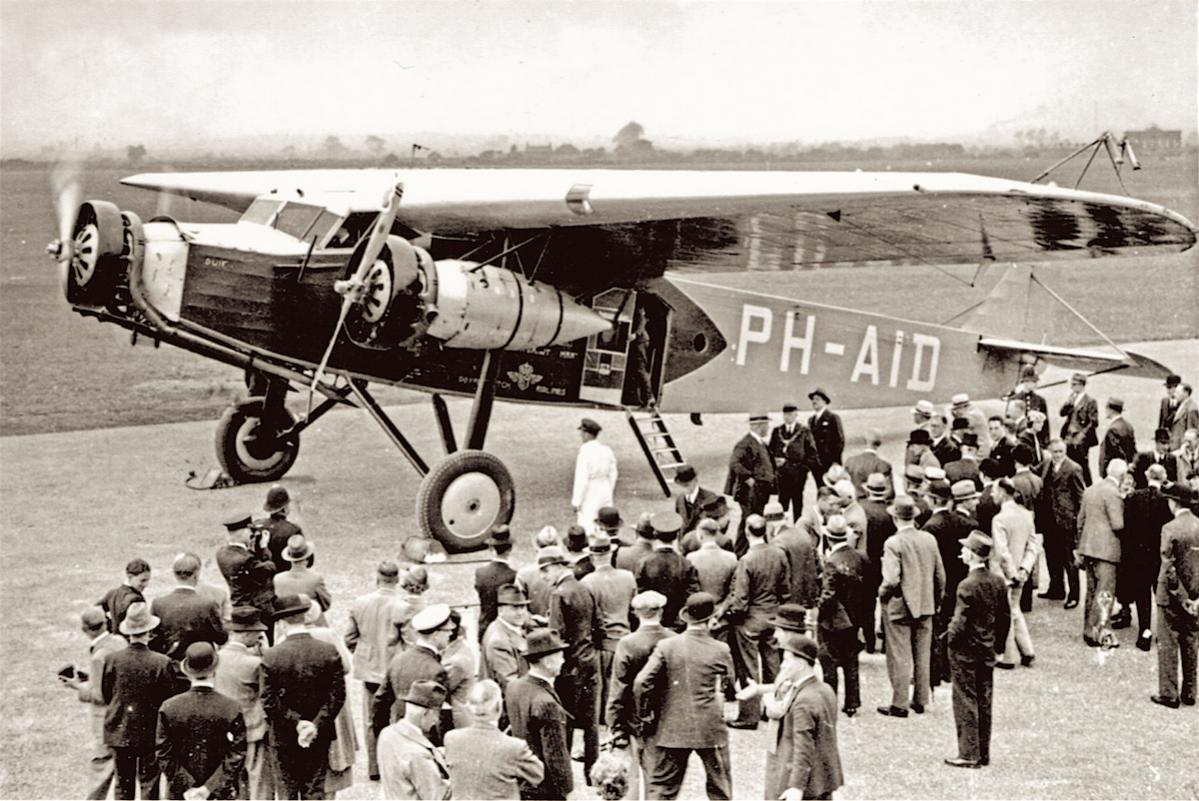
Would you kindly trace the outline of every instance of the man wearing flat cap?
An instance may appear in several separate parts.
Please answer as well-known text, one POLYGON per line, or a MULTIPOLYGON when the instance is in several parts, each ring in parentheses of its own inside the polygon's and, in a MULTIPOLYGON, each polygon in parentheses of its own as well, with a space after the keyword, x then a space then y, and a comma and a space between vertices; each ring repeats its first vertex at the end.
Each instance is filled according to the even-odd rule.
POLYGON ((977 768, 989 764, 992 714, 993 667, 997 655, 1004 650, 1010 623, 1010 607, 1007 584, 988 567, 993 542, 983 532, 975 530, 961 540, 960 560, 967 566, 967 574, 958 585, 955 595, 955 610, 946 634, 953 688, 953 707, 958 745, 956 756, 944 761, 952 767, 977 768))
POLYGON ((771 495, 777 491, 777 474, 773 457, 770 452, 767 437, 769 418, 764 412, 749 415, 749 431, 735 445, 729 461, 729 470, 724 493, 731 496, 741 507, 742 517, 735 541, 735 550, 738 556, 742 555, 748 547, 743 536, 745 518, 752 514, 761 514, 771 495))
POLYGON ((246 730, 238 702, 214 690, 214 677, 218 662, 218 652, 210 642, 195 642, 187 647, 180 667, 190 682, 190 689, 165 701, 158 712, 156 758, 167 782, 167 798, 238 799, 239 781, 246 756, 246 730))
POLYGON ((1089 450, 1098 444, 1097 430, 1099 421, 1099 413, 1097 401, 1086 392, 1087 375, 1076 372, 1070 378, 1070 394, 1058 412, 1063 419, 1060 437, 1066 443, 1067 456, 1081 468, 1085 485, 1089 486, 1092 482, 1089 464, 1089 450))
POLYGON ((578 427, 582 443, 579 449, 576 461, 572 494, 572 506, 576 513, 576 523, 588 531, 593 531, 598 512, 603 507, 612 505, 618 474, 616 458, 612 450, 597 439, 602 428, 597 422, 589 418, 583 418, 578 427))
POLYGON ((1111 461, 1121 458, 1128 466, 1134 462, 1137 453, 1134 427, 1123 416, 1125 403, 1121 398, 1112 397, 1107 400, 1105 411, 1109 422, 1099 449, 1099 475, 1107 476, 1107 468, 1111 461))
POLYGON ((634 681, 634 693, 649 765, 647 799, 676 799, 683 782, 690 754, 695 751, 705 767, 707 794, 712 800, 733 798, 732 777, 726 721, 735 715, 734 670, 729 646, 711 637, 710 629, 717 609, 717 599, 700 591, 689 596, 680 614, 687 628, 682 634, 659 641, 634 681))
POLYGON ((809 472, 819 469, 820 461, 815 440, 811 431, 806 425, 798 420, 798 406, 791 401, 783 405, 783 423, 771 430, 768 446, 776 466, 779 499, 785 514, 788 509, 792 510, 793 519, 797 519, 802 511, 804 490, 809 472))
POLYGON ((280 631, 281 641, 264 653, 262 664, 263 675, 262 696, 279 795, 295 799, 324 798, 329 746, 335 736, 334 723, 345 701, 345 671, 337 647, 312 636, 304 619, 311 606, 311 600, 305 596, 292 595, 280 597, 272 619, 280 631))
POLYGON ((674 512, 660 512, 653 515, 650 521, 656 540, 653 551, 642 558, 634 572, 639 592, 652 590, 661 593, 667 600, 662 623, 669 628, 682 628, 678 621, 678 613, 687 595, 698 590, 698 576, 694 568, 675 548, 682 522, 681 517, 674 512))
POLYGON ((388 726, 379 734, 378 749, 384 796, 390 799, 420 799, 424 801, 442 801, 451 797, 448 765, 441 753, 429 739, 429 734, 435 730, 447 693, 443 686, 433 681, 421 679, 412 683, 403 699, 406 705, 403 718, 388 726))
POLYGON ((506 693, 505 704, 512 735, 525 741, 544 767, 544 777, 537 786, 521 786, 522 799, 566 799, 574 788, 568 739, 569 716, 553 685, 564 665, 563 653, 568 647, 551 628, 542 628, 529 632, 524 656, 530 666, 527 674, 510 682, 506 693))
POLYGON ((1178 708, 1180 704, 1194 707, 1197 699, 1197 660, 1199 656, 1199 520, 1192 511, 1199 502, 1199 494, 1179 483, 1163 489, 1173 519, 1162 528, 1161 545, 1162 562, 1155 590, 1155 599, 1159 614, 1157 619, 1159 692, 1150 698, 1154 703, 1170 708, 1178 708), (1178 679, 1180 664, 1182 674, 1181 691, 1178 679))
MULTIPOLYGON (((445 604, 432 604, 418 612, 411 620, 416 639, 395 654, 388 665, 384 679, 375 695, 373 704, 372 719, 377 736, 385 726, 402 718, 404 713, 404 697, 414 681, 425 679, 433 681, 446 688, 450 682, 441 660, 448 645, 453 627, 450 607, 445 604)), ((435 733, 434 740, 440 739, 435 733)))
MULTIPOLYGON (((252 547, 252 517, 249 512, 237 511, 226 516, 224 523, 227 533, 227 543, 217 550, 216 559, 219 570, 229 586, 230 602, 232 606, 253 606, 259 610, 265 621, 273 613, 275 597, 273 579, 277 566, 271 561, 260 558, 252 547)), ((272 641, 273 632, 267 631, 268 641, 272 641)))
POLYGON ((262 623, 257 609, 247 606, 233 608, 228 626, 229 640, 219 651, 214 681, 216 691, 237 702, 245 725, 246 753, 239 780, 238 798, 256 799, 271 798, 275 795, 273 773, 267 762, 267 725, 261 697, 262 671, 261 647, 265 645, 266 625, 262 623))

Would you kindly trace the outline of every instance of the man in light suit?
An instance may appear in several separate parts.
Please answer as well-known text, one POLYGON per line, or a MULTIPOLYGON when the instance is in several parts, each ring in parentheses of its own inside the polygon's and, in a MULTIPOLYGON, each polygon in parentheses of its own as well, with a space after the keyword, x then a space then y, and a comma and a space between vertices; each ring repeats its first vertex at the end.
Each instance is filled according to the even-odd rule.
POLYGON ((882 580, 878 594, 880 601, 885 604, 883 618, 886 637, 886 662, 892 687, 891 705, 878 707, 879 713, 898 718, 908 717, 910 688, 912 693, 911 710, 921 714, 929 700, 932 622, 944 593, 945 573, 935 537, 914 527, 919 510, 912 497, 900 495, 888 509, 897 531, 883 545, 882 580))
POLYGON ((522 654, 525 647, 524 626, 528 620, 528 601, 515 584, 501 586, 497 592, 498 616, 489 626, 483 637, 480 656, 481 676, 494 681, 505 692, 509 682, 527 673, 528 667, 522 654))
POLYGON ((954 394, 951 400, 950 414, 955 419, 965 419, 968 423, 968 430, 976 435, 977 439, 978 457, 980 461, 990 455, 991 443, 989 426, 986 414, 972 401, 967 393, 954 394))
POLYGON ((1084 483, 1087 487, 1092 483, 1089 462, 1089 453, 1091 448, 1098 444, 1097 430, 1099 419, 1098 403, 1085 390, 1087 379, 1085 374, 1075 372, 1070 379, 1071 393, 1059 411, 1059 415, 1064 418, 1060 435, 1062 440, 1066 443, 1066 453, 1069 459, 1078 464, 1082 471, 1084 483))
POLYGON ((368 772, 372 780, 378 780, 377 743, 374 729, 369 722, 373 699, 385 677, 387 666, 399 645, 396 636, 400 625, 397 586, 399 579, 399 568, 395 561, 383 560, 376 568, 376 588, 373 592, 355 599, 350 607, 348 627, 345 636, 345 644, 353 654, 353 677, 363 683, 363 719, 368 757, 368 772))
POLYGON ((996 663, 996 667, 1013 670, 1017 657, 1024 667, 1031 667, 1035 659, 1034 648, 1021 607, 1020 598, 1025 583, 1038 563, 1040 535, 1036 534, 1033 513, 1017 501, 1019 491, 1013 480, 1004 478, 997 481, 992 490, 1000 508, 991 523, 994 552, 993 561, 995 572, 1004 579, 1009 589, 1011 622, 1002 660, 996 663))
POLYGON ((99 784, 87 795, 87 799, 105 799, 114 775, 113 752, 104 744, 104 724, 106 708, 101 689, 101 678, 104 666, 110 654, 128 647, 125 638, 119 634, 110 633, 107 629, 107 619, 103 610, 98 607, 89 607, 81 614, 81 627, 84 634, 90 640, 89 649, 88 672, 81 676, 79 671, 60 678, 64 685, 76 690, 79 700, 88 705, 91 739, 91 769, 100 779, 99 784))
MULTIPOLYGON (((675 497, 675 510, 684 520, 682 531, 686 533, 693 531, 704 516, 704 506, 718 497, 718 494, 701 486, 695 470, 691 465, 683 464, 676 471, 674 482, 679 490, 675 497)), ((631 570, 636 569, 634 564, 632 568, 624 568, 631 570)))
POLYGON ((859 501, 867 497, 866 481, 872 473, 880 473, 886 481, 886 492, 884 497, 888 502, 893 499, 895 494, 891 464, 877 455, 877 450, 882 444, 882 435, 878 429, 871 429, 864 437, 864 450, 846 458, 844 466, 854 485, 856 497, 859 501))
POLYGON ((815 440, 809 428, 798 420, 798 405, 789 402, 783 405, 783 424, 772 429, 768 446, 777 471, 779 501, 782 505, 785 513, 789 509, 793 509, 793 519, 798 518, 802 511, 804 490, 809 472, 818 468, 819 460, 815 440))
POLYGON ((445 736, 445 758, 454 795, 462 799, 506 799, 520 801, 520 786, 537 786, 544 778, 544 767, 525 741, 501 732, 499 724, 504 700, 497 683, 484 678, 472 687, 467 697, 468 708, 474 721, 470 726, 447 732, 445 736))
POLYGON ((829 407, 831 399, 827 392, 818 387, 808 394, 814 413, 809 420, 809 426, 816 443, 818 462, 818 475, 824 476, 833 464, 841 464, 845 441, 844 430, 840 418, 829 407))
POLYGON ((1169 432, 1169 442, 1171 450, 1176 450, 1181 447, 1186 430, 1199 428, 1199 406, 1192 396, 1192 386, 1184 383, 1179 385, 1177 390, 1179 401, 1166 425, 1161 427, 1167 428, 1169 432))
POLYGON ((1121 416, 1125 407, 1123 400, 1115 397, 1109 399, 1106 405, 1106 413, 1110 422, 1100 445, 1099 458, 1099 473, 1107 477, 1109 463, 1116 459, 1122 460, 1126 466, 1132 463, 1136 456, 1137 450, 1134 430, 1131 424, 1121 416))
POLYGON ((726 722, 736 714, 730 703, 735 699, 734 670, 729 647, 711 636, 709 628, 716 611, 717 599, 703 592, 689 595, 680 615, 688 627, 682 634, 659 641, 634 681, 634 695, 639 712, 648 760, 651 766, 646 796, 651 799, 675 799, 684 780, 688 759, 693 751, 699 756, 705 768, 707 793, 710 799, 732 799, 733 793, 726 722))
POLYGON ((770 453, 766 437, 769 420, 767 414, 762 413, 749 416, 750 430, 734 447, 729 464, 729 471, 724 492, 734 498, 741 507, 742 516, 734 546, 738 556, 743 555, 748 546, 744 539, 744 526, 746 518, 752 514, 762 514, 771 494, 776 493, 777 475, 773 457, 770 453))
POLYGON ((1199 653, 1199 521, 1191 511, 1199 500, 1199 494, 1179 483, 1162 490, 1175 519, 1163 526, 1161 540, 1161 565, 1155 595, 1158 611, 1158 658, 1159 692, 1150 698, 1154 703, 1171 708, 1178 708, 1180 704, 1195 706, 1197 691, 1196 666, 1199 653), (1182 670, 1182 685, 1179 691, 1178 675, 1180 662, 1182 670))
POLYGON ((1049 457, 1041 467, 1042 490, 1036 512, 1037 525, 1044 538, 1045 555, 1049 576, 1049 588, 1038 597, 1053 600, 1066 600, 1066 608, 1077 606, 1080 594, 1079 570, 1073 565, 1071 552, 1075 537, 1078 515, 1086 486, 1081 466, 1068 456, 1069 446, 1062 438, 1051 439, 1048 447, 1049 457))
POLYGON ((261 697, 262 671, 261 647, 265 644, 266 625, 261 622, 258 610, 249 606, 233 608, 228 628, 230 639, 219 651, 214 683, 216 691, 238 702, 245 728, 246 753, 239 779, 239 798, 254 799, 269 799, 275 796, 273 773, 267 763, 267 725, 261 697))
POLYGON ((1123 503, 1119 488, 1128 466, 1122 459, 1114 459, 1106 464, 1106 477, 1084 491, 1077 521, 1077 536, 1075 548, 1075 564, 1086 569, 1087 585, 1083 634, 1084 643, 1092 647, 1119 647, 1109 626, 1112 603, 1115 597, 1117 570, 1122 555, 1118 532, 1124 528, 1123 503))
POLYGON ((403 718, 383 729, 378 738, 378 753, 385 797, 391 799, 419 799, 423 801, 442 801, 451 797, 451 787, 447 762, 427 736, 437 727, 442 705, 446 698, 446 689, 441 685, 429 680, 419 680, 412 683, 403 699, 405 704, 403 718))

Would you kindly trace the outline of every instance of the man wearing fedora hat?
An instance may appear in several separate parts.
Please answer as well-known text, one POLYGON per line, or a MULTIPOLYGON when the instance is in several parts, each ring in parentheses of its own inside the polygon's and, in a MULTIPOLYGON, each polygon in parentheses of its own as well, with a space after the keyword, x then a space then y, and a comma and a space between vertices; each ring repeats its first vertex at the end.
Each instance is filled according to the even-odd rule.
POLYGON ((275 484, 268 490, 263 508, 268 516, 256 524, 267 533, 266 549, 278 573, 287 570, 287 562, 282 558, 290 538, 303 533, 300 527, 288 519, 291 502, 290 494, 285 487, 275 484))
POLYGON ((214 681, 216 691, 238 703, 245 727, 246 754, 239 780, 239 798, 259 799, 274 797, 273 773, 267 765, 266 752, 266 737, 267 725, 261 697, 262 669, 261 649, 265 642, 266 625, 262 623, 257 609, 247 606, 233 608, 228 628, 230 639, 219 651, 214 681))
POLYGON ((294 799, 324 798, 329 746, 334 737, 335 720, 345 702, 345 671, 337 647, 312 637, 304 620, 313 602, 307 597, 291 595, 278 598, 278 607, 272 616, 281 636, 280 642, 263 654, 262 701, 269 729, 268 735, 280 796, 294 799))
POLYGON ((684 779, 688 760, 693 751, 699 756, 705 768, 707 795, 714 800, 733 798, 732 775, 728 746, 727 720, 735 716, 735 674, 729 646, 711 637, 710 628, 716 614, 717 600, 707 593, 697 592, 689 596, 680 615, 687 628, 682 634, 659 641, 634 681, 634 696, 642 726, 649 775, 647 797, 653 799, 676 799, 684 779))
POLYGON ((149 649, 150 633, 160 624, 145 602, 135 602, 129 606, 118 631, 128 640, 128 647, 111 653, 105 662, 100 679, 101 697, 107 708, 104 724, 104 744, 113 750, 116 779, 114 798, 133 799, 137 786, 143 799, 159 798, 160 771, 155 755, 157 716, 162 704, 177 691, 174 670, 169 658, 149 649))
MULTIPOLYGON (((865 557, 849 545, 847 539, 848 528, 843 524, 834 525, 836 517, 830 519, 826 534, 829 547, 825 559, 816 625, 820 642, 820 659, 824 679, 836 694, 838 686, 838 668, 843 673, 845 686, 843 710, 848 717, 854 716, 860 707, 859 660, 860 645, 858 631, 865 626, 873 627, 873 620, 865 622, 861 619, 868 591, 865 577, 869 568, 865 557)), ((776 627, 783 625, 776 621, 776 627)))
POLYGON ((487 630, 498 614, 497 594, 500 587, 515 582, 517 573, 510 563, 510 557, 513 546, 510 528, 504 523, 492 527, 486 543, 489 550, 490 559, 476 570, 474 584, 475 590, 480 602, 478 628, 480 644, 487 630))
POLYGON ((742 517, 735 540, 735 550, 738 556, 744 553, 746 546, 743 536, 745 518, 752 514, 761 514, 771 495, 777 491, 777 472, 774 459, 770 452, 767 437, 769 418, 766 413, 752 413, 748 418, 749 430, 734 446, 730 459, 724 494, 731 496, 741 508, 742 517))
POLYGON ((523 657, 523 650, 525 646, 525 626, 528 622, 528 601, 516 585, 506 584, 497 590, 498 616, 488 627, 482 640, 480 658, 481 676, 495 681, 501 690, 505 691, 509 682, 527 673, 528 666, 523 657))
POLYGON ((166 781, 169 798, 200 798, 229 799, 239 798, 239 782, 246 756, 246 729, 238 702, 214 690, 214 677, 219 659, 216 649, 210 642, 196 642, 187 647, 180 667, 192 685, 188 691, 175 696, 163 703, 158 715, 156 756, 166 781))
POLYGON ((1106 477, 1108 464, 1115 459, 1121 459, 1127 464, 1133 464, 1137 451, 1134 427, 1123 417, 1124 400, 1111 396, 1106 403, 1105 412, 1109 422, 1099 449, 1099 475, 1106 477))
POLYGON ((914 527, 919 509, 909 496, 898 496, 888 510, 896 526, 896 533, 884 542, 882 565, 882 581, 877 595, 885 605, 883 620, 887 643, 886 662, 892 688, 891 704, 877 708, 881 714, 902 718, 908 715, 910 689, 912 710, 922 714, 930 696, 929 672, 930 668, 932 620, 938 609, 944 591, 945 573, 936 542, 932 535, 914 527))
POLYGON ((612 664, 619 641, 631 631, 631 602, 637 592, 636 579, 632 572, 615 568, 612 563, 612 544, 608 534, 599 531, 590 537, 588 548, 595 565, 594 571, 583 578, 580 583, 594 598, 600 633, 600 710, 606 709, 612 664))
MULTIPOLYGON (((248 512, 237 511, 226 516, 224 523, 227 533, 227 543, 216 550, 217 565, 229 588, 231 606, 255 606, 266 621, 273 612, 275 597, 272 580, 276 570, 275 563, 260 557, 252 547, 252 515, 248 512)), ((272 632, 267 630, 268 641, 272 641, 272 632)))
POLYGON ((405 704, 403 718, 383 729, 378 738, 378 750, 384 797, 391 799, 420 799, 424 801, 442 801, 451 797, 448 765, 438 748, 430 741, 429 736, 436 728, 447 693, 442 685, 430 680, 422 679, 412 683, 403 699, 405 704))
POLYGON ((618 477, 617 461, 611 448, 597 440, 602 427, 591 418, 583 418, 578 427, 582 442, 576 460, 571 504, 577 515, 576 523, 589 531, 595 526, 597 514, 601 507, 610 506, 613 502, 615 488, 618 477))
POLYGON ((798 419, 798 406, 791 401, 782 406, 783 423, 771 430, 768 447, 774 459, 777 474, 779 499, 785 514, 788 509, 792 510, 793 519, 799 517, 803 507, 803 494, 809 472, 818 469, 820 462, 815 439, 810 429, 798 419))
POLYGON ((674 479, 674 483, 678 488, 678 492, 675 496, 675 511, 683 518, 684 524, 682 529, 684 533, 692 532, 704 515, 704 506, 710 501, 717 497, 716 493, 701 486, 695 468, 688 464, 682 464, 677 468, 674 479))
POLYGON ((314 548, 311 541, 302 534, 297 534, 290 537, 281 558, 291 566, 288 570, 276 574, 273 580, 273 587, 277 598, 287 595, 304 595, 316 601, 320 605, 321 613, 314 626, 328 626, 324 614, 332 604, 332 597, 322 575, 311 569, 314 559, 314 548))
MULTIPOLYGON (((450 606, 444 604, 431 604, 416 614, 410 622, 415 634, 415 641, 398 651, 389 662, 383 681, 376 693, 373 704, 372 720, 376 735, 387 725, 404 717, 404 697, 413 682, 424 679, 433 681, 445 688, 449 682, 442 658, 449 643, 452 627, 450 606)), ((440 740, 435 731, 433 740, 440 740)))
POLYGON ((958 585, 955 595, 955 610, 946 632, 953 689, 953 709, 958 742, 957 755, 944 761, 951 767, 976 768, 989 764, 992 712, 993 667, 997 656, 1004 650, 1010 623, 1010 605, 1007 586, 1003 579, 989 569, 993 541, 981 531, 974 530, 961 540, 959 559, 967 568, 967 574, 958 585))
POLYGON ((844 430, 840 417, 829 408, 832 399, 825 390, 816 387, 807 396, 814 411, 809 419, 808 424, 815 442, 817 455, 817 475, 824 475, 832 465, 841 463, 845 442, 844 430))
POLYGON ((521 786, 521 797, 525 799, 566 799, 573 789, 573 781, 568 736, 569 716, 554 687, 555 681, 563 668, 567 646, 551 628, 541 628, 528 633, 524 656, 529 665, 529 673, 510 682, 507 689, 505 703, 512 735, 526 741, 533 753, 544 765, 544 774, 540 784, 521 786))

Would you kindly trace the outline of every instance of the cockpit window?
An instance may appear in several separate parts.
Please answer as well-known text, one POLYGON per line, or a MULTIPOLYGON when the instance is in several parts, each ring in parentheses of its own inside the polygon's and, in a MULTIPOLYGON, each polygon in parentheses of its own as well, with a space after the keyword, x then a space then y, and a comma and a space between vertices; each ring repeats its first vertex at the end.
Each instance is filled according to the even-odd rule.
POLYGON ((282 201, 263 198, 258 198, 242 214, 240 221, 263 225, 269 225, 275 213, 282 205, 282 201))
POLYGON ((276 217, 273 227, 298 239, 303 239, 322 211, 320 207, 288 202, 276 217))
POLYGON ((377 216, 376 212, 352 212, 341 224, 327 245, 328 248, 353 248, 369 231, 377 216))

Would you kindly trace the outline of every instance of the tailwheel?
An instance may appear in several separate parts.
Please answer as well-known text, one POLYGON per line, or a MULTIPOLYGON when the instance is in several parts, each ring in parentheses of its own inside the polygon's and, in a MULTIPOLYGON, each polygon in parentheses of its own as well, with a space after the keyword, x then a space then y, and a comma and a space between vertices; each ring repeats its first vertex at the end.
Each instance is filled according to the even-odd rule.
POLYGON ((477 450, 463 450, 450 455, 435 465, 423 479, 417 496, 417 515, 424 534, 437 540, 450 552, 462 552, 482 549, 492 526, 510 522, 514 510, 515 496, 513 478, 503 462, 491 454, 477 450))
POLYGON ((267 405, 264 398, 252 398, 247 401, 227 409, 219 421, 216 433, 216 451, 219 462, 229 476, 239 483, 267 482, 282 478, 293 465, 298 455, 299 443, 298 432, 280 436, 280 432, 290 429, 296 421, 285 408, 276 409, 269 417, 265 415, 267 405))

